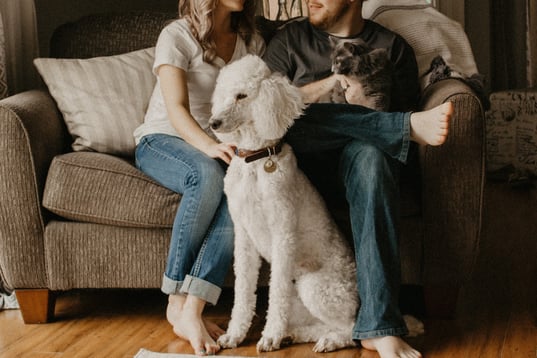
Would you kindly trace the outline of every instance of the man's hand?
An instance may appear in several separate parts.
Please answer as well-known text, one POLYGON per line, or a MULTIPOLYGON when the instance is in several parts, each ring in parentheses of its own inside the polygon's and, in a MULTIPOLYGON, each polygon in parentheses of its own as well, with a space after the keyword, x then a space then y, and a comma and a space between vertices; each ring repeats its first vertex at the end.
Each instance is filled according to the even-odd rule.
POLYGON ((345 97, 346 101, 350 104, 354 104, 363 105, 365 102, 363 86, 357 79, 352 77, 353 76, 336 75, 345 93, 345 97))

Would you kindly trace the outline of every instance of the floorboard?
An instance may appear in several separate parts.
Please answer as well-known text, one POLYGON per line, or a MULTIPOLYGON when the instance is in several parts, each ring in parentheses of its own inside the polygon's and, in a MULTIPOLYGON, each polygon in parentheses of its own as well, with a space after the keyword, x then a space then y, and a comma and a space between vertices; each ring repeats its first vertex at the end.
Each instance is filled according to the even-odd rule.
MULTIPOLYGON (((461 293, 456 319, 447 320, 425 320, 426 335, 408 340, 428 358, 537 358, 537 192, 514 190, 505 184, 488 183, 486 187, 484 222, 479 254, 474 271, 468 273, 470 280, 461 293)), ((0 357, 48 358, 85 357, 130 358, 141 348, 160 352, 193 353, 188 344, 174 335, 164 316, 166 298, 157 290, 110 290, 106 291, 74 291, 58 296, 55 322, 42 325, 23 325, 19 310, 0 311, 0 357)), ((312 343, 286 347, 280 351, 262 354, 263 357, 276 358, 320 357, 333 358, 378 358, 376 353, 361 349, 347 349, 325 354, 316 354, 311 351, 312 343)), ((263 326, 263 313, 265 308, 262 304, 246 342, 240 348, 222 351, 219 355, 257 356, 255 345, 263 326)), ((232 291, 225 291, 218 307, 208 309, 207 316, 223 326, 227 324, 231 307, 232 291)))

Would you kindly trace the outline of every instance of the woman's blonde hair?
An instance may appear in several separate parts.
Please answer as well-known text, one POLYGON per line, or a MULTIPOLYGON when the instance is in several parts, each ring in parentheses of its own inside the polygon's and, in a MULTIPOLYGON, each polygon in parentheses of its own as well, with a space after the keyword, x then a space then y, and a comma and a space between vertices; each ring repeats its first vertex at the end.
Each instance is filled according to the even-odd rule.
MULTIPOLYGON (((204 61, 212 64, 216 56, 216 45, 212 37, 214 29, 213 14, 216 5, 219 0, 179 0, 178 9, 179 17, 187 20, 191 28, 192 33, 199 42, 204 51, 203 56, 204 61)), ((238 33, 248 46, 255 30, 255 22, 254 18, 255 12, 255 1, 251 0, 246 0, 242 11, 232 13, 231 24, 232 30, 238 33)))

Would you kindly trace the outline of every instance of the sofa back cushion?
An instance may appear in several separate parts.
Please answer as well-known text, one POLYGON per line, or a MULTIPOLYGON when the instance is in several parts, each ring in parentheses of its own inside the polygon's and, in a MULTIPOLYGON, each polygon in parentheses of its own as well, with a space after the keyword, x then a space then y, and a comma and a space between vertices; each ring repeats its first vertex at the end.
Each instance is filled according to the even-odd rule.
POLYGON ((89 15, 72 22, 61 25, 53 33, 50 44, 50 57, 57 58, 75 58, 79 59, 95 57, 116 55, 155 46, 157 40, 161 30, 165 27, 167 23, 177 18, 177 13, 155 12, 128 12, 126 13, 112 13, 89 15))

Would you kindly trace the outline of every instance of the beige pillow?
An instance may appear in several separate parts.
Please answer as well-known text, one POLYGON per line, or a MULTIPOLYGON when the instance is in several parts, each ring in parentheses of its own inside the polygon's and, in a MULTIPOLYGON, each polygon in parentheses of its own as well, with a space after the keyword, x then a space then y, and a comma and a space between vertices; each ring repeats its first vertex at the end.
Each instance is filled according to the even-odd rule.
POLYGON ((152 72, 152 66, 154 59, 154 47, 114 56, 98 57, 87 59, 64 59, 42 58, 35 59, 34 63, 62 113, 68 129, 74 140, 72 147, 74 151, 94 151, 123 156, 133 156, 135 146, 133 131, 142 123, 156 80, 152 72))

